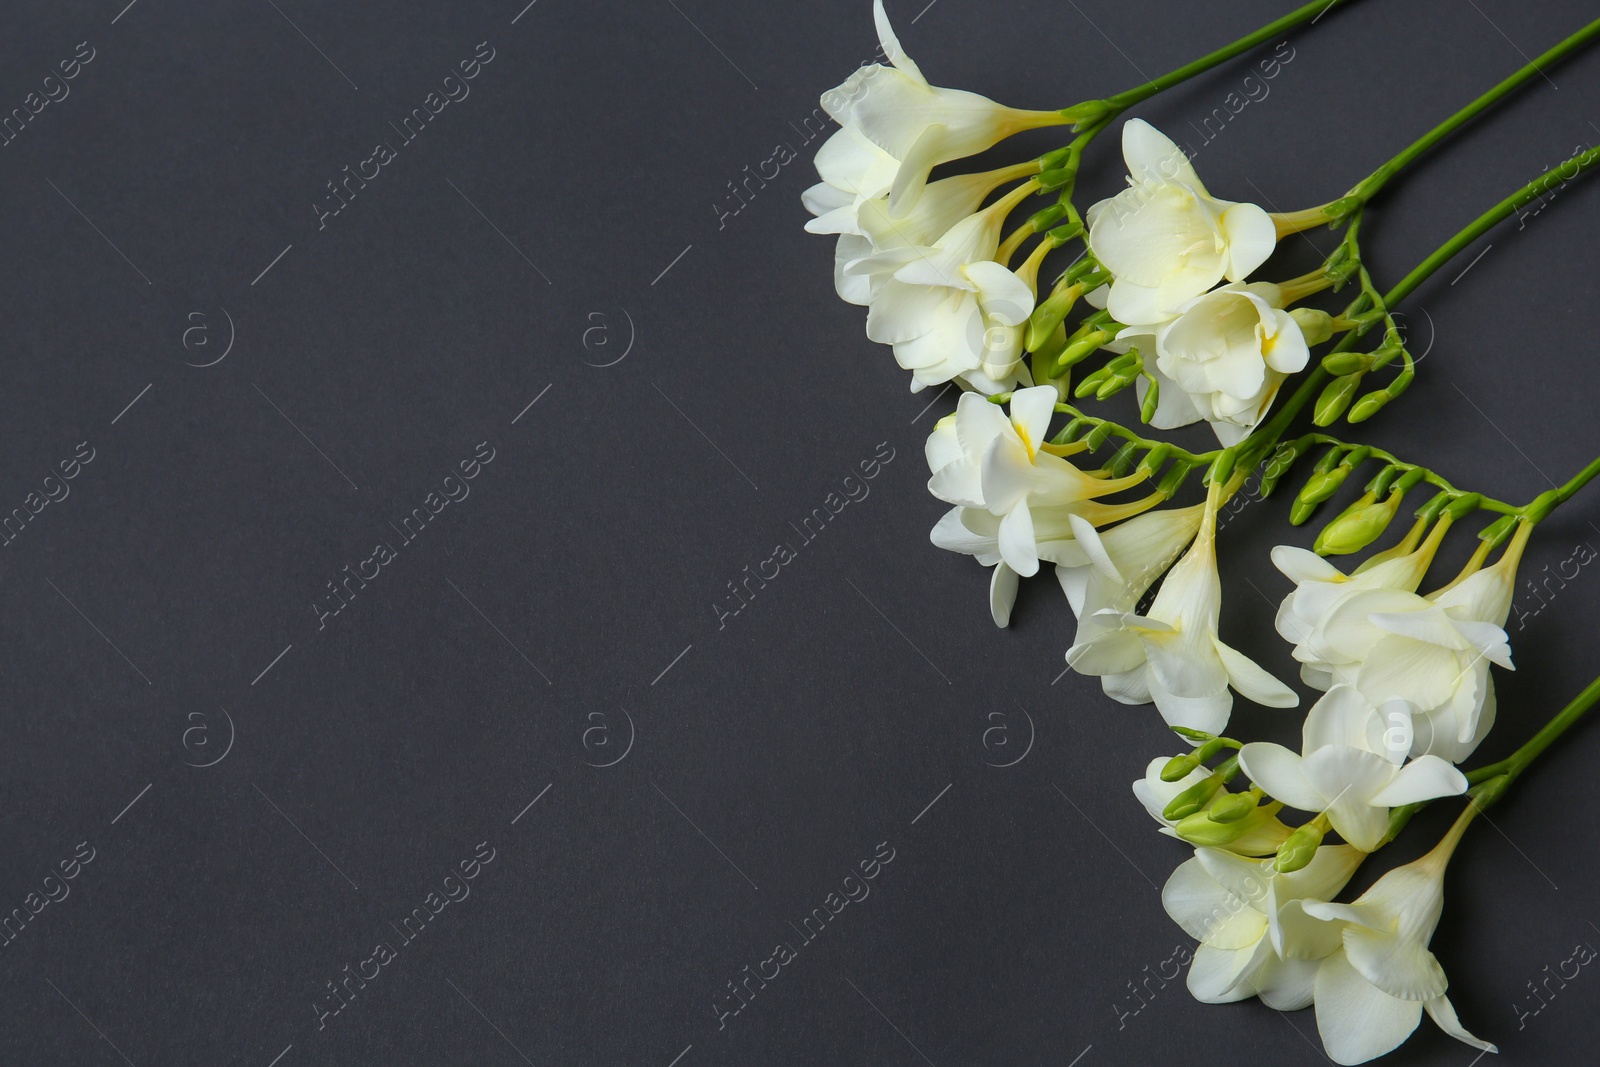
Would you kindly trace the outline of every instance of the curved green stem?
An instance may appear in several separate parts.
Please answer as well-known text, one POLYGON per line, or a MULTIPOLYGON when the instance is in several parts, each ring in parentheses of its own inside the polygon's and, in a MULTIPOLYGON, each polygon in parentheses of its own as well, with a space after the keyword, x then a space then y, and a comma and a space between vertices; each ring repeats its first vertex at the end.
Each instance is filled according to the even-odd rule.
POLYGON ((1545 52, 1456 112, 1380 167, 1356 186, 1343 198, 1330 207, 1330 214, 1342 219, 1369 201, 1397 173, 1442 140, 1535 76, 1545 76, 1545 71, 1593 41, 1600 33, 1600 18, 1545 52))
POLYGON ((1260 45, 1284 32, 1307 22, 1315 22, 1329 10, 1351 0, 1313 0, 1238 40, 1174 70, 1163 76, 1102 101, 1119 113, 1163 91, 1260 45))

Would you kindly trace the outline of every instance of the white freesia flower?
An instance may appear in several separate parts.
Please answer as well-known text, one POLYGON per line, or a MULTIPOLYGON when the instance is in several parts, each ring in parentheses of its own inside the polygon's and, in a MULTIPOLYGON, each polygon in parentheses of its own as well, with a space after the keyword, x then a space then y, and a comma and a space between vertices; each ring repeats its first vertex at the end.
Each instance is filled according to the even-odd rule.
POLYGON ((1419 548, 1410 536, 1397 547, 1406 551, 1375 554, 1348 576, 1327 560, 1308 550, 1280 544, 1271 553, 1272 563, 1297 586, 1283 601, 1275 618, 1278 633, 1294 645, 1294 658, 1301 663, 1301 678, 1307 684, 1326 691, 1333 683, 1335 669, 1350 667, 1352 663, 1334 662, 1330 657, 1334 654, 1318 631, 1340 601, 1360 592, 1375 590, 1416 592, 1450 523, 1440 521, 1419 548))
POLYGON ((1493 725, 1496 708, 1490 665, 1514 670, 1504 625, 1510 607, 1517 564, 1530 527, 1524 524, 1500 560, 1427 597, 1396 588, 1366 588, 1337 598, 1305 643, 1332 681, 1351 685, 1376 706, 1404 700, 1411 707, 1414 756, 1431 753, 1456 764, 1473 752, 1493 725))
POLYGON ((1460 820, 1442 842, 1423 858, 1388 872, 1351 905, 1308 901, 1303 910, 1314 918, 1343 921, 1342 950, 1326 958, 1317 973, 1314 992, 1318 1027, 1328 1054, 1339 1064, 1361 1064, 1395 1049, 1416 1028, 1424 1011, 1448 1034, 1476 1048, 1496 1052, 1495 1047, 1465 1031, 1446 995, 1448 981, 1440 964, 1428 947, 1443 910, 1443 874, 1466 823, 1460 820))
MULTIPOLYGON (((1298 322, 1282 308, 1278 287, 1267 283, 1231 283, 1179 306, 1179 314, 1154 334, 1154 360, 1145 362, 1159 388, 1158 407, 1150 424, 1160 428, 1176 428, 1202 419, 1209 423, 1224 446, 1242 440, 1263 418, 1288 376, 1305 368, 1310 351, 1298 322)), ((1137 385, 1141 404, 1148 387, 1142 376, 1137 385)))
POLYGON ((1021 390, 1012 397, 1009 415, 977 394, 963 393, 955 413, 938 422, 925 447, 931 472, 930 493, 956 506, 935 525, 931 540, 940 547, 976 556, 982 564, 997 567, 991 590, 991 609, 997 625, 1006 626, 1019 575, 1036 575, 1042 560, 1078 566, 1093 558, 1106 559, 1095 527, 1127 516, 1150 504, 1101 505, 1096 499, 1137 485, 1144 477, 1100 478, 1080 470, 1048 446, 1048 429, 1059 394, 1052 385, 1021 390))
POLYGON ((1394 715, 1409 726, 1410 706, 1398 701, 1378 710, 1352 686, 1335 686, 1312 707, 1305 721, 1302 752, 1298 755, 1278 744, 1247 743, 1239 753, 1240 766, 1265 793, 1293 808, 1312 813, 1326 813, 1333 828, 1349 843, 1369 853, 1378 847, 1387 833, 1390 807, 1463 793, 1468 784, 1461 772, 1439 756, 1425 755, 1401 766, 1412 737, 1408 729, 1389 736, 1399 744, 1385 745, 1387 716, 1394 715))
POLYGON ((1224 730, 1234 701, 1229 686, 1256 703, 1277 707, 1293 707, 1299 700, 1293 692, 1244 655, 1223 642, 1217 634, 1222 592, 1215 557, 1215 519, 1221 488, 1214 483, 1195 542, 1164 579, 1146 616, 1106 609, 1096 613, 1107 625, 1067 651, 1068 664, 1080 673, 1102 676, 1105 692, 1121 702, 1135 704, 1154 702, 1167 723, 1217 734, 1224 730), (1138 639, 1139 651, 1134 653, 1128 636, 1138 639))
POLYGON ((874 0, 874 17, 883 52, 892 66, 874 64, 855 71, 845 82, 822 96, 822 108, 847 131, 855 131, 895 163, 887 185, 879 188, 889 167, 884 160, 850 148, 855 189, 871 198, 887 191, 891 208, 896 216, 907 213, 923 191, 930 170, 937 165, 982 152, 1007 137, 1027 129, 1065 123, 1070 120, 1056 111, 1027 111, 1006 107, 976 93, 932 86, 902 48, 880 0, 874 0))
MULTIPOLYGON (((1025 324, 1034 307, 1034 290, 1022 277, 995 261, 1001 226, 1009 209, 1034 190, 1028 182, 981 211, 959 220, 928 247, 911 243, 894 244, 892 222, 877 236, 887 246, 844 267, 844 274, 868 277, 870 291, 867 333, 872 340, 892 345, 898 365, 913 372, 912 392, 957 379, 988 395, 1029 380, 1022 356, 1025 324)), ((873 212, 863 209, 862 222, 869 228, 874 227, 873 212)))
MULTIPOLYGON (((1168 761, 1163 757, 1158 757, 1149 762, 1144 778, 1131 783, 1135 796, 1161 828, 1160 832, 1173 838, 1182 839, 1174 828, 1177 823, 1165 817, 1164 810, 1180 793, 1204 780, 1209 772, 1199 768, 1172 782, 1162 781, 1161 772, 1168 761)), ((1246 831, 1220 848, 1245 856, 1260 856, 1273 855, 1292 830, 1264 807, 1246 818, 1251 824, 1246 831)), ((1203 811, 1208 811, 1220 800, 1233 794, 1220 789, 1203 811)))
POLYGON ((1281 1011, 1302 1009, 1311 1003, 1320 960, 1339 949, 1341 924, 1309 915, 1312 905, 1333 896, 1346 884, 1365 856, 1350 846, 1324 846, 1304 869, 1286 875, 1275 871, 1272 860, 1250 860, 1219 849, 1200 848, 1174 871, 1162 891, 1162 903, 1175 922, 1199 942, 1188 975, 1188 989, 1204 1003, 1227 1003, 1258 996, 1266 1005, 1281 1011))
POLYGON ((1208 193, 1181 148, 1148 124, 1135 118, 1123 126, 1123 152, 1129 171, 1130 189, 1092 206, 1086 215, 1093 254, 1114 276, 1106 305, 1115 319, 1129 325, 1162 323, 1173 317, 1179 309, 1223 280, 1242 282, 1269 257, 1276 244, 1276 227, 1270 216, 1259 206, 1216 199, 1208 193))

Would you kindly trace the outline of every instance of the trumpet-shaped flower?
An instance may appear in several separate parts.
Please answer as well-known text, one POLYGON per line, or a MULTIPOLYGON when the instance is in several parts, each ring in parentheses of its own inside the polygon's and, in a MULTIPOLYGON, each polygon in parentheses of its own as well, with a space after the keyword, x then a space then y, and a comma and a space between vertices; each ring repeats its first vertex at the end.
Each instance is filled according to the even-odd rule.
POLYGON ((874 0, 874 17, 882 49, 891 66, 875 64, 856 70, 845 82, 822 96, 822 108, 846 130, 858 133, 895 163, 890 174, 887 161, 864 154, 853 166, 854 174, 871 176, 855 183, 870 197, 888 192, 890 209, 897 217, 907 213, 923 191, 930 170, 936 165, 982 152, 1007 137, 1027 129, 1070 122, 1061 112, 1015 110, 975 93, 932 86, 901 46, 880 0, 874 0))
POLYGON ((1005 213, 1032 189, 1025 184, 981 211, 961 219, 930 245, 900 243, 891 223, 878 230, 874 212, 863 209, 862 221, 887 246, 845 266, 844 274, 866 276, 869 286, 868 337, 892 345, 898 365, 913 372, 913 391, 959 378, 986 395, 1002 391, 1027 378, 1022 356, 1023 327, 1034 306, 1034 289, 1016 273, 994 261, 1005 213))
MULTIPOLYGON (((1260 422, 1288 376, 1305 368, 1310 351, 1297 321, 1281 307, 1277 287, 1267 283, 1231 283, 1181 305, 1178 315, 1155 333, 1153 376, 1159 388, 1157 411, 1150 422, 1159 428, 1173 428, 1201 420, 1208 422, 1224 445, 1236 444, 1260 422)), ((1148 387, 1141 376, 1137 385, 1141 402, 1148 387)))
POLYGON ((1280 745, 1258 742, 1245 745, 1239 755, 1240 765, 1260 789, 1289 806, 1312 813, 1325 813, 1334 829, 1349 843, 1369 853, 1378 847, 1387 831, 1390 807, 1462 793, 1468 785, 1465 778, 1452 764, 1434 755, 1424 755, 1403 766, 1399 764, 1411 742, 1410 729, 1399 729, 1397 745, 1382 745, 1384 714, 1394 714, 1409 728, 1410 707, 1402 702, 1377 709, 1353 687, 1340 685, 1327 692, 1308 713, 1304 729, 1302 752, 1298 755, 1280 745))
MULTIPOLYGON (((1132 789, 1136 797, 1161 828, 1160 832, 1171 837, 1182 839, 1176 829, 1177 823, 1165 817, 1165 809, 1178 795, 1207 778, 1207 772, 1198 768, 1172 782, 1163 781, 1160 774, 1168 761, 1158 756, 1149 763, 1144 778, 1133 782, 1132 789)), ((1273 854, 1292 831, 1266 807, 1261 807, 1238 822, 1247 824, 1238 835, 1219 848, 1244 856, 1264 856, 1273 854)), ((1233 794, 1224 789, 1218 791, 1201 812, 1207 812, 1219 801, 1233 794)))
POLYGON ((990 597, 997 624, 1004 625, 1015 593, 1016 576, 1037 574, 1041 559, 1075 566, 1105 555, 1095 527, 1133 514, 1150 504, 1100 505, 1096 499, 1136 485, 1143 477, 1102 478, 1079 470, 1066 459, 1049 451, 1048 428, 1059 393, 1052 385, 1021 390, 1013 396, 1009 414, 973 393, 962 394, 955 414, 939 421, 926 444, 926 455, 933 474, 928 488, 935 497, 957 506, 935 526, 931 539, 938 546, 976 556, 986 565, 998 566, 990 597))
POLYGON ((1213 484, 1196 540, 1163 580, 1146 616, 1109 608, 1095 612, 1106 625, 1067 651, 1068 664, 1081 673, 1102 676, 1103 689, 1116 700, 1131 704, 1154 702, 1168 724, 1219 734, 1227 724, 1233 702, 1230 686, 1249 699, 1268 706, 1291 707, 1298 703, 1297 695, 1247 657, 1222 641, 1217 632, 1221 606, 1221 589, 1215 554, 1216 511, 1220 501, 1220 485, 1213 484), (1140 647, 1136 653, 1127 637, 1136 639, 1140 647))
POLYGON ((1276 228, 1270 216, 1257 205, 1220 200, 1209 195, 1181 148, 1142 120, 1134 119, 1123 126, 1123 148, 1130 188, 1089 208, 1090 245, 1096 257, 1113 275, 1107 306, 1115 320, 1132 325, 1165 323, 1185 305, 1224 280, 1242 282, 1269 257, 1276 244, 1276 228))
POLYGON ((1495 1047, 1465 1031, 1445 994, 1448 984, 1443 968, 1428 947, 1443 910, 1443 874, 1465 824, 1459 821, 1442 842, 1423 858, 1388 872, 1352 904, 1307 902, 1303 908, 1310 917, 1343 922, 1342 949, 1327 958, 1317 972, 1314 991, 1318 1027, 1328 1054, 1340 1065, 1362 1063, 1393 1050, 1416 1028, 1424 1011, 1448 1034, 1476 1048, 1496 1052, 1495 1047))
POLYGON ((1302 1009, 1311 1003, 1320 960, 1339 949, 1341 924, 1309 915, 1312 905, 1335 895, 1346 884, 1365 856, 1350 846, 1324 846, 1304 869, 1288 874, 1275 871, 1272 860, 1249 860, 1219 849, 1201 848, 1174 871, 1162 891, 1163 905, 1176 923, 1199 942, 1188 974, 1188 989, 1204 1003, 1228 1003, 1258 996, 1267 1005, 1281 1011, 1302 1009))

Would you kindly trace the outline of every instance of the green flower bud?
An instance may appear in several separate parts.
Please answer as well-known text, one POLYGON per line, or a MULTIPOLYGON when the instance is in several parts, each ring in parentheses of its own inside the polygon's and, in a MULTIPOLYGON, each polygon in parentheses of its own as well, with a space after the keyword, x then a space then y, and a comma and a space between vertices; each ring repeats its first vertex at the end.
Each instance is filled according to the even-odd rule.
POLYGON ((1361 397, 1350 410, 1348 421, 1352 423, 1360 423, 1370 418, 1385 406, 1393 397, 1387 390, 1376 390, 1361 397))
POLYGON ((1342 376, 1364 371, 1370 368, 1370 356, 1363 352, 1331 352, 1322 359, 1321 364, 1324 370, 1331 375, 1342 376))
POLYGON ((1138 472, 1148 477, 1153 475, 1165 464, 1171 453, 1173 447, 1169 444, 1164 442, 1157 444, 1147 452, 1138 465, 1138 472))
POLYGON ((1200 762, 1197 756, 1191 753, 1172 757, 1163 768, 1159 775, 1163 782, 1173 782, 1179 780, 1198 767, 1200 762))
POLYGON ((1062 368, 1072 366, 1100 348, 1109 338, 1105 331, 1095 330, 1068 344, 1058 360, 1058 366, 1062 368))
POLYGON ((1302 869, 1310 863, 1322 841, 1325 832, 1313 823, 1304 824, 1292 832, 1279 848, 1274 863, 1275 869, 1281 873, 1291 873, 1302 869))
POLYGON ((1338 420, 1349 405, 1363 377, 1363 373, 1353 373, 1337 377, 1327 385, 1315 403, 1313 419, 1315 425, 1325 427, 1338 420))
POLYGON ((1028 321, 1026 348, 1030 353, 1039 351, 1046 344, 1069 313, 1081 294, 1081 288, 1075 284, 1056 290, 1035 308, 1028 321))
POLYGON ((1115 429, 1114 423, 1104 422, 1094 428, 1084 439, 1087 450, 1092 453, 1099 450, 1112 435, 1115 429))
POLYGON ((1327 500, 1335 494, 1351 471, 1350 467, 1341 465, 1330 470, 1314 473, 1297 497, 1297 502, 1315 506, 1327 500))
POLYGON ((1251 792, 1226 795, 1216 800, 1207 813, 1208 818, 1217 823, 1234 823, 1247 818, 1258 806, 1258 796, 1251 792))
POLYGON ((1140 412, 1141 421, 1147 424, 1151 422, 1157 410, 1159 403, 1159 386, 1155 379, 1148 380, 1146 395, 1141 405, 1140 412))
POLYGON ((1314 551, 1320 555, 1339 555, 1352 553, 1368 546, 1381 535, 1395 516, 1403 495, 1393 491, 1382 502, 1376 502, 1373 492, 1368 492, 1324 528, 1315 540, 1314 551))
POLYGON ((1220 822, 1213 820, 1208 812, 1200 811, 1179 820, 1172 829, 1185 842, 1198 846, 1225 848, 1255 828, 1254 820, 1243 818, 1233 821, 1220 822))
POLYGON ((1327 312, 1307 307, 1292 309, 1289 313, 1299 326, 1308 346, 1315 346, 1328 340, 1333 334, 1332 317, 1327 312))
POLYGON ((1179 793, 1163 810, 1163 818, 1176 822, 1203 810, 1222 787, 1222 781, 1213 775, 1179 793))

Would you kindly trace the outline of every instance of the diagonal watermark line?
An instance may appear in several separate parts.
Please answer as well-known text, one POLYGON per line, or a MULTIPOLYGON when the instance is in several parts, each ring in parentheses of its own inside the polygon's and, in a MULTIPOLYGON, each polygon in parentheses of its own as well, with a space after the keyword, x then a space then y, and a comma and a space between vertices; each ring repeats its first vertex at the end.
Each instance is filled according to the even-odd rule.
POLYGON ((650 284, 653 287, 669 271, 682 259, 693 246, 691 243, 660 272, 650 284))
POLYGON ((1059 786, 1052 783, 1052 787, 1079 813, 1081 817, 1093 827, 1152 887, 1159 893, 1160 889, 1127 854, 1096 824, 1088 817, 1086 813, 1061 790, 1059 786))
POLYGON ((252 783, 254 789, 304 840, 354 888, 359 892, 359 886, 312 841, 259 787, 252 783))
POLYGON ((511 425, 515 425, 543 396, 550 389, 554 382, 547 384, 547 385, 512 421, 511 425))
POLYGON ((676 1064, 693 1048, 692 1044, 688 1046, 674 1058, 668 1066, 669 1067, 676 1067, 676 1064))
POLYGON ((1050 683, 1052 686, 1058 682, 1060 678, 1065 676, 1065 674, 1070 672, 1071 668, 1070 664, 1060 672, 1050 683))
POLYGON ((137 0, 130 0, 132 1, 117 14, 110 23, 114 25, 139 1, 137 0))
POLYGON ((148 678, 89 618, 49 579, 45 578, 48 584, 88 623, 128 664, 146 681, 147 685, 152 684, 148 678))
POLYGON ((529 1067, 533 1067, 532 1061, 510 1039, 452 980, 446 978, 447 982, 462 998, 475 1011, 495 1030, 529 1067))
POLYGON ((117 421, 131 409, 150 389, 153 385, 153 382, 147 385, 127 406, 115 417, 111 420, 111 424, 115 425, 117 421))
POLYGON ((302 437, 353 488, 359 491, 359 487, 329 458, 327 454, 288 417, 260 388, 252 381, 252 386, 302 437))
POLYGON ((1479 813, 1484 819, 1490 825, 1528 862, 1530 866, 1546 880, 1559 893, 1559 887, 1507 834, 1480 808, 1479 813))
POLYGON ((122 258, 149 284, 153 284, 147 275, 134 264, 122 251, 85 213, 52 182, 46 177, 47 183, 81 216, 118 254, 122 258))
POLYGON ((847 584, 885 620, 906 642, 911 647, 949 684, 953 684, 951 681, 925 653, 911 641, 909 637, 872 602, 850 579, 846 578, 847 584))
POLYGON ((291 243, 274 258, 250 284, 252 287, 282 259, 293 246, 291 243))
POLYGON ((45 980, 73 1009, 104 1040, 105 1040, 130 1067, 134 1067, 133 1063, 100 1029, 86 1014, 51 981, 46 976, 45 980))
POLYGON ((1534 66, 1541 76, 1555 89, 1560 89, 1534 62, 1473 0, 1467 1, 1513 48, 1529 65, 1534 66))
POLYGON ((127 806, 110 821, 113 826, 153 787, 153 781, 145 787, 127 806))
POLYGON ((294 1047, 290 1043, 267 1067, 276 1067, 277 1063, 294 1047))
POLYGON ((911 420, 912 426, 947 393, 954 383, 947 383, 934 398, 911 420))
POLYGON ((680 808, 660 789, 652 779, 650 783, 655 790, 660 795, 714 848, 752 887, 759 891, 759 887, 749 877, 713 840, 680 808))
POLYGON ((278 6, 273 0, 267 0, 291 27, 317 51, 319 55, 349 83, 355 91, 359 91, 359 87, 314 43, 278 6))
POLYGON ((542 278, 546 281, 548 285, 553 285, 548 276, 522 252, 520 248, 491 220, 478 207, 453 181, 446 177, 447 183, 471 206, 520 257, 542 278))
POLYGON ((725 452, 668 396, 659 386, 651 383, 656 390, 717 452, 731 466, 755 489, 759 491, 758 487, 741 468, 731 460, 725 452))
POLYGON ((253 686, 280 661, 293 646, 292 643, 281 652, 263 670, 249 685, 253 686))
POLYGON ((1513 441, 1459 386, 1452 381, 1452 385, 1497 432, 1548 482, 1552 488, 1558 487, 1556 483, 1513 441))
POLYGON ((1449 284, 1453 286, 1482 259, 1493 246, 1492 242, 1482 250, 1449 284))
POLYGON ((515 25, 539 0, 532 0, 511 20, 511 24, 515 25))
POLYGON ((656 677, 650 684, 653 686, 681 660, 693 647, 691 643, 670 662, 656 677))
POLYGON ((912 826, 923 817, 953 786, 953 781, 945 787, 926 807, 910 822, 912 826))
POLYGON ((452 581, 446 577, 447 583, 474 609, 509 646, 521 656, 549 685, 553 684, 547 675, 517 646, 500 629, 472 600, 452 581))
POLYGON ((749 78, 715 42, 701 30, 677 4, 674 0, 668 0, 669 4, 729 63, 754 89, 759 90, 755 82, 749 78))
POLYGON ((934 6, 939 0, 929 0, 929 3, 910 21, 913 25, 934 6))
POLYGON ((553 785, 553 782, 548 784, 542 791, 511 820, 511 824, 514 825, 548 792, 553 785))
POLYGON ((1077 1055, 1071 1063, 1066 1066, 1068 1067, 1076 1067, 1076 1064, 1093 1048, 1092 1043, 1077 1055))
POLYGON ((885 1022, 889 1024, 902 1039, 931 1067, 935 1067, 932 1062, 892 1021, 849 979, 841 975, 848 985, 861 996, 885 1022))

